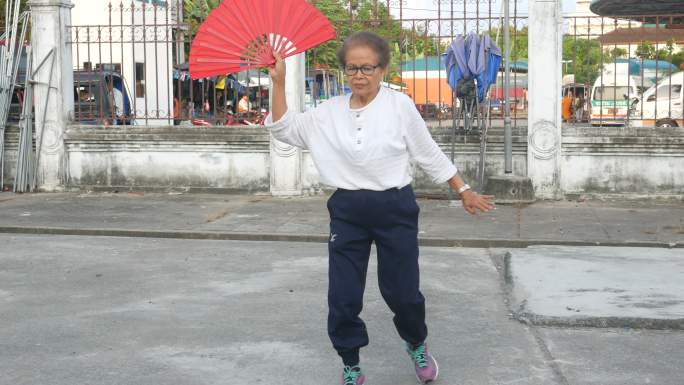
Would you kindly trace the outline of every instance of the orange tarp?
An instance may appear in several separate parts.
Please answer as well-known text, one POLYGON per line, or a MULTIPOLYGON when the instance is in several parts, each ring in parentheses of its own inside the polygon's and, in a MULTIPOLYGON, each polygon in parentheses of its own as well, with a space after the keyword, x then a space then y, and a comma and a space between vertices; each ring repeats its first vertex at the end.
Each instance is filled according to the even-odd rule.
POLYGON ((402 81, 407 88, 406 93, 412 97, 415 104, 425 104, 429 103, 436 104, 452 105, 452 91, 445 78, 440 79, 436 78, 432 79, 418 78, 404 78, 402 81))

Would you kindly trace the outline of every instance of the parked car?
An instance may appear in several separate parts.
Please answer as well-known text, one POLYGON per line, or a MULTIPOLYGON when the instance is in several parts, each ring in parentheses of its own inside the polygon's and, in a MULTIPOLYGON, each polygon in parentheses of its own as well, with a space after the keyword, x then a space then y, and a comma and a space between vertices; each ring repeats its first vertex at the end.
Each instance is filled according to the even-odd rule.
POLYGON ((596 79, 591 90, 591 105, 590 120, 592 125, 623 125, 628 117, 629 107, 629 101, 639 95, 639 91, 637 87, 641 82, 638 76, 629 75, 629 63, 619 63, 614 65, 606 66, 601 76, 596 79))
POLYGON ((426 104, 416 104, 416 107, 421 115, 424 119, 437 119, 439 112, 437 105, 432 103, 428 103, 426 104))
POLYGON ((634 98, 630 118, 632 125, 639 126, 674 127, 684 127, 683 105, 684 101, 684 72, 678 72, 662 80, 657 84, 650 88, 639 98, 634 98))
POLYGON ((570 121, 577 123, 584 123, 589 121, 590 112, 588 98, 591 87, 585 84, 579 83, 570 83, 563 86, 561 95, 564 97, 568 95, 569 92, 572 92, 574 100, 572 102, 572 116, 570 121))
MULTIPOLYGON (((74 122, 84 124, 118 125, 131 124, 132 112, 129 94, 122 76, 118 72, 94 70, 96 71, 74 71, 74 122), (118 113, 115 104, 114 91, 110 91, 110 86, 121 93, 119 100, 120 105, 118 113)), ((24 87, 22 83, 15 88, 10 107, 8 118, 8 122, 18 122, 21 116, 24 100, 24 87)), ((25 75, 20 68, 19 79, 24 79, 25 75)))
POLYGON ((114 71, 97 70, 93 71, 74 71, 74 122, 89 124, 118 125, 131 124, 132 115, 131 103, 128 90, 122 75, 114 71), (114 95, 117 91, 120 95, 119 106, 114 95))

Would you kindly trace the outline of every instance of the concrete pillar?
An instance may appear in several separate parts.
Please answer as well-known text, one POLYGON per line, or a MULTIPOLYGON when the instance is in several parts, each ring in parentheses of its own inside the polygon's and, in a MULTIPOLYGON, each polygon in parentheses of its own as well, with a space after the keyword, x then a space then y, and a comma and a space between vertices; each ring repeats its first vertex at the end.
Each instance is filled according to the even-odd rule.
MULTIPOLYGON (((301 173, 302 165, 302 158, 300 149, 278 141, 271 136, 270 153, 270 191, 273 196, 294 196, 301 195, 302 191, 301 173)), ((287 73, 286 78, 286 96, 288 104, 288 110, 300 112, 304 110, 305 80, 305 54, 304 53, 286 58, 287 73)))
POLYGON ((35 112, 36 146, 39 151, 39 162, 37 176, 37 189, 44 191, 57 191, 62 189, 66 182, 66 157, 63 137, 68 123, 73 113, 73 70, 69 31, 66 27, 71 24, 71 0, 30 0, 29 5, 32 12, 31 37, 33 64, 35 69, 54 49, 54 66, 50 57, 34 76, 35 86, 35 112), (49 92, 47 108, 45 102, 49 92))
POLYGON ((537 198, 548 199, 559 199, 563 197, 560 189, 561 129, 562 45, 562 9, 560 0, 529 0, 529 94, 528 131, 528 175, 532 180, 537 198))

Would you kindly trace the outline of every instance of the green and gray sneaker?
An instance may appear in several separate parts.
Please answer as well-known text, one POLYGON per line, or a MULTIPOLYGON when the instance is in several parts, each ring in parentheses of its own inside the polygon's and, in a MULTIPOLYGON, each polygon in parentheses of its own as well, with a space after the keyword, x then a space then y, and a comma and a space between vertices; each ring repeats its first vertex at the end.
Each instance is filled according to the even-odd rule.
POLYGON ((342 385, 365 385, 365 377, 360 367, 358 366, 345 366, 343 370, 342 385))

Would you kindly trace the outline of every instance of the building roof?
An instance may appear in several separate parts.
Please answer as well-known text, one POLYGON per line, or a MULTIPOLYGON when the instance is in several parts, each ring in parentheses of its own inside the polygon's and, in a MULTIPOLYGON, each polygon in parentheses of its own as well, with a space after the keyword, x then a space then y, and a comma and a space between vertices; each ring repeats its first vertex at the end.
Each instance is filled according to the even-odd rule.
POLYGON ((436 56, 427 56, 429 57, 415 58, 417 59, 402 62, 401 67, 402 71, 406 72, 409 71, 432 71, 445 70, 444 64, 440 57, 436 56))
POLYGON ((602 16, 621 17, 644 22, 654 22, 657 16, 661 22, 665 22, 673 24, 684 24, 684 2, 681 0, 593 0, 590 8, 592 12, 602 16))
POLYGON ((639 44, 643 41, 655 43, 664 43, 672 39, 679 44, 684 43, 684 29, 662 27, 648 26, 645 25, 641 27, 623 28, 619 28, 602 35, 598 39, 602 44, 607 45, 639 44))

